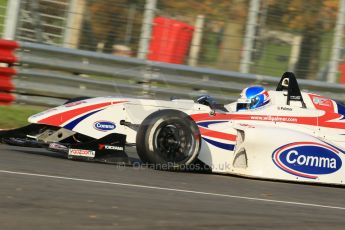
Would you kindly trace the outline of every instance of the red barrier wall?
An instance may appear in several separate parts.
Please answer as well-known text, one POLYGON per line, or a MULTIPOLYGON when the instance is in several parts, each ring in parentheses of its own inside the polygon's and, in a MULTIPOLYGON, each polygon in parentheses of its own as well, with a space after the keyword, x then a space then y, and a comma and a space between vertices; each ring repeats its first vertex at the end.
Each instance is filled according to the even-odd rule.
POLYGON ((4 40, 0 39, 0 63, 3 63, 9 67, 5 67, 1 66, 0 69, 0 105, 6 105, 11 104, 14 100, 15 102, 15 96, 10 93, 14 90, 15 90, 15 86, 12 81, 13 76, 16 74, 16 70, 12 67, 15 62, 16 64, 17 60, 15 53, 15 50, 20 47, 18 43, 14 41, 4 40))
POLYGON ((181 64, 183 63, 190 46, 191 40, 193 35, 194 27, 180 21, 162 17, 158 17, 154 19, 154 23, 149 50, 148 59, 154 61, 158 61, 170 63, 181 64))
POLYGON ((12 103, 14 100, 15 102, 15 96, 11 94, 7 93, 1 93, 0 91, 0 105, 8 105, 12 103))

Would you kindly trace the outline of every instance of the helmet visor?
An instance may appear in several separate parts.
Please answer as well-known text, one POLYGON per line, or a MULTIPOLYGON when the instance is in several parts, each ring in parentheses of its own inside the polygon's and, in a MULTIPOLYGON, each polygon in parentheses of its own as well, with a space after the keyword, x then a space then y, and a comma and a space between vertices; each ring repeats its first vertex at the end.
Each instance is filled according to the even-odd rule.
POLYGON ((251 108, 256 108, 260 101, 260 100, 259 96, 255 96, 257 97, 252 98, 250 104, 250 108, 253 109, 251 108))

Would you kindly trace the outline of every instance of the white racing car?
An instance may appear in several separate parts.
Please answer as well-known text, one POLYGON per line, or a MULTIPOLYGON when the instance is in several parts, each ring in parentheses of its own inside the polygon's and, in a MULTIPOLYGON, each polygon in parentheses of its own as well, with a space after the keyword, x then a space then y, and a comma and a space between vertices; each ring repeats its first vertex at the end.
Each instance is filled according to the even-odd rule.
POLYGON ((177 100, 167 101, 129 98, 107 97, 73 100, 68 103, 29 117, 30 125, 18 129, 1 131, 0 138, 2 143, 21 146, 42 147, 65 154, 70 159, 107 162, 120 162, 131 163, 125 152, 125 145, 135 145, 141 161, 157 168, 166 170, 179 169, 192 165, 196 162, 206 165, 214 172, 266 179, 343 185, 345 181, 345 122, 345 106, 340 103, 316 94, 301 92, 295 77, 292 73, 286 72, 282 77, 275 91, 266 91, 262 86, 252 86, 244 89, 237 102, 224 105, 218 104, 208 96, 201 97, 195 102, 191 100, 177 100))

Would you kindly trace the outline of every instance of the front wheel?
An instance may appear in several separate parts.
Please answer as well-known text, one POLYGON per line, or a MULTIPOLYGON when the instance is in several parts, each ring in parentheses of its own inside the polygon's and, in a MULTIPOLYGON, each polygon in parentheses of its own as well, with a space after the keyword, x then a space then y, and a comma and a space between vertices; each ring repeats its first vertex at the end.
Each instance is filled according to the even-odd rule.
POLYGON ((136 140, 137 151, 140 158, 143 162, 154 165, 156 169, 169 170, 178 169, 191 164, 196 160, 200 150, 201 144, 201 138, 199 130, 194 121, 186 114, 180 111, 167 109, 168 110, 160 110, 151 114, 143 121, 138 130, 136 140))

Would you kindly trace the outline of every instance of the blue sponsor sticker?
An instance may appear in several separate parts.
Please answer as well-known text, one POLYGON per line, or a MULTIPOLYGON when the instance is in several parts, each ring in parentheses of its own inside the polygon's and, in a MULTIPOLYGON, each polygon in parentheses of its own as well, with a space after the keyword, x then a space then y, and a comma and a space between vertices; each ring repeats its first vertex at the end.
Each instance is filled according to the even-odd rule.
POLYGON ((339 155, 340 151, 330 145, 313 142, 297 142, 285 145, 275 150, 272 155, 272 159, 276 166, 286 172, 296 176, 312 179, 318 178, 318 175, 322 175, 334 173, 340 169, 342 165, 342 161, 339 155))
POLYGON ((101 131, 105 131, 103 132, 107 131, 114 130, 116 127, 115 123, 108 121, 98 121, 93 124, 95 125, 93 125, 96 130, 101 131))

